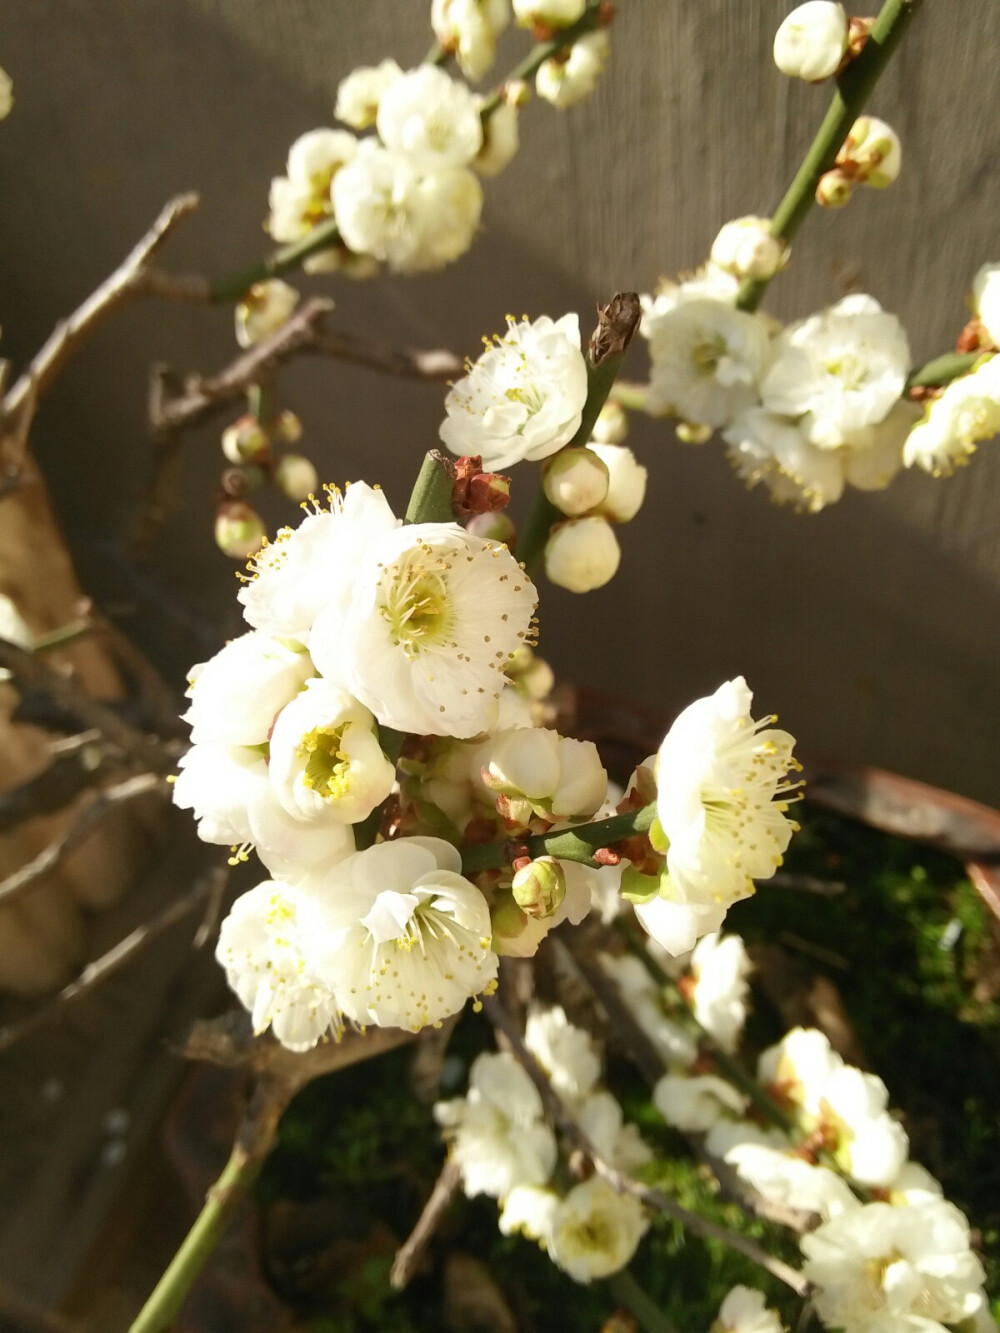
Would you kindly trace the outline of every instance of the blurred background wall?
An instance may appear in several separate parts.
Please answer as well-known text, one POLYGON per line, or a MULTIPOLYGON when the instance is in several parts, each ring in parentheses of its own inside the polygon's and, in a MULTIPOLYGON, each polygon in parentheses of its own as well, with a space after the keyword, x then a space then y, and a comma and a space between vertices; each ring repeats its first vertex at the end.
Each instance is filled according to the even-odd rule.
MULTIPOLYGON (((540 651, 567 677, 673 710, 737 672, 747 675, 763 710, 775 709, 805 747, 888 767, 999 803, 1000 451, 989 445, 953 480, 906 474, 883 494, 854 493, 820 516, 795 516, 744 490, 716 445, 681 446, 668 424, 636 420, 630 441, 652 474, 641 519, 622 531, 623 568, 609 588, 581 599, 544 586, 540 651)), ((299 133, 331 122, 335 84, 355 66, 392 55, 406 67, 429 46, 428 2, 409 0, 7 0, 0 29, 0 62, 14 78, 16 108, 0 129, 0 349, 19 366, 63 315, 121 260, 172 193, 196 188, 203 206, 168 245, 167 265, 216 275, 262 254, 268 183, 299 133)), ((522 117, 522 153, 503 176, 486 184, 485 226, 472 252, 440 275, 362 283, 313 279, 299 285, 335 296, 340 326, 384 341, 476 351, 482 334, 502 328, 504 314, 579 312, 588 328, 595 301, 700 263, 723 220, 773 208, 824 111, 829 93, 781 78, 769 60, 772 35, 791 0, 620 0, 611 64, 593 100, 567 113, 533 104, 522 117)), ((1000 258, 996 203, 1000 142, 996 69, 1000 16, 997 0, 928 0, 870 108, 896 126, 904 141, 904 173, 888 193, 860 192, 845 212, 812 215, 766 305, 780 318, 800 317, 852 290, 868 290, 905 321, 916 362, 950 348, 965 319, 964 296, 981 261, 1000 258)), ((89 589, 151 648, 174 678, 236 628, 233 567, 211 542, 212 497, 221 462, 216 426, 190 435, 182 498, 145 570, 129 569, 120 542, 149 473, 151 448, 145 424, 147 371, 153 361, 210 372, 235 355, 230 310, 145 303, 115 316, 65 374, 38 417, 33 440, 89 589)), ((282 376, 282 396, 305 420, 304 444, 327 479, 379 478, 401 506, 422 451, 435 444, 444 391, 313 359, 282 376)), ((527 38, 514 32, 503 39, 497 75, 519 60, 527 38)), ((641 379, 646 353, 636 346, 627 373, 641 379)), ((289 522, 295 510, 273 503, 268 519, 289 522)))

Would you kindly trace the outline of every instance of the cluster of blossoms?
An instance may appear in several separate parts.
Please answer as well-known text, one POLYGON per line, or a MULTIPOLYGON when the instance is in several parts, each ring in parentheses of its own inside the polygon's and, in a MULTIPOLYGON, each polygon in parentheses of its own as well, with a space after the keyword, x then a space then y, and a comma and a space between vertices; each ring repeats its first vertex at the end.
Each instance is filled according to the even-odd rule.
MULTIPOLYGON (((459 1170, 464 1191, 470 1198, 481 1193, 496 1198, 500 1207, 499 1228, 506 1235, 519 1233, 539 1244, 556 1265, 580 1284, 607 1277, 629 1263, 649 1225, 643 1206, 634 1196, 618 1193, 597 1174, 567 1188, 556 1182, 569 1178, 565 1165, 561 1171, 558 1139, 544 1119, 541 1097, 523 1067, 508 1053, 479 1055, 470 1070, 467 1096, 436 1104, 435 1114, 449 1144, 450 1157, 459 1170)), ((601 1059, 589 1033, 569 1023, 562 1008, 534 1009, 528 1019, 524 1042, 602 1160, 627 1174, 652 1161, 654 1155, 634 1125, 625 1122, 621 1106, 610 1091, 599 1087, 601 1059)))
POLYGON ((639 511, 645 495, 647 471, 623 443, 627 427, 624 413, 614 404, 607 405, 592 428, 591 438, 578 441, 588 389, 587 363, 582 349, 578 316, 569 314, 556 321, 544 316, 531 322, 508 317, 506 335, 495 337, 475 363, 467 362, 467 374, 453 385, 445 401, 446 416, 439 437, 455 455, 477 454, 488 468, 506 469, 521 461, 541 461, 544 493, 561 517, 551 526, 544 550, 545 569, 549 580, 578 594, 598 588, 611 580, 620 563, 620 550, 613 526, 630 521, 639 511))
MULTIPOLYGON (((307 270, 338 270, 355 277, 370 277, 382 263, 399 274, 435 270, 455 260, 470 247, 479 225, 483 203, 480 176, 495 176, 509 164, 519 147, 519 108, 529 95, 525 84, 509 80, 493 98, 478 96, 466 84, 430 62, 407 71, 389 58, 377 65, 357 68, 339 84, 334 113, 350 130, 319 128, 303 135, 290 146, 285 175, 272 179, 268 230, 277 241, 290 244, 305 240, 319 224, 334 224, 326 245, 304 261, 307 270), (349 131, 376 130, 363 138, 349 131)), ((431 22, 445 56, 453 53, 462 71, 475 81, 492 66, 497 38, 511 20, 510 0, 433 0, 431 22)), ((535 79, 538 95, 563 108, 589 95, 606 58, 609 39, 604 29, 584 32, 540 65, 535 79)), ((514 5, 518 19, 546 37, 578 22, 587 10, 586 0, 569 4, 514 5)))

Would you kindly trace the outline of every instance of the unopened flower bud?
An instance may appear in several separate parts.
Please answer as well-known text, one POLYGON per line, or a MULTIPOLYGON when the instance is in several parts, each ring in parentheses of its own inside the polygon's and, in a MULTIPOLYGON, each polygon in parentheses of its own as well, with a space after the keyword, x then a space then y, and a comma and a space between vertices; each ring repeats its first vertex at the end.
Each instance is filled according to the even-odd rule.
POLYGON ((234 464, 246 463, 266 459, 270 446, 268 435, 252 415, 244 415, 225 429, 221 438, 222 450, 226 458, 234 464))
POLYGON ((303 432, 301 421, 295 413, 288 409, 284 409, 274 417, 270 424, 270 430, 275 439, 285 444, 295 444, 301 437, 303 432))
POLYGON ((610 397, 605 403, 591 432, 593 440, 601 444, 621 444, 627 436, 629 425, 627 413, 620 403, 610 397))
POLYGON ((517 676, 517 683, 530 699, 537 702, 546 699, 553 689, 555 682, 554 673, 549 663, 538 657, 534 657, 529 666, 517 676))
POLYGON ((614 576, 620 561, 620 549, 613 530, 604 518, 596 516, 569 520, 555 527, 551 533, 544 551, 545 570, 550 581, 571 591, 581 593, 593 590, 606 584, 614 576))
POLYGON ((488 512, 472 515, 466 524, 467 531, 478 537, 488 540, 500 542, 512 546, 516 538, 516 527, 506 512, 488 512))
POLYGON ((471 164, 481 176, 492 177, 500 173, 512 160, 519 148, 519 113, 517 105, 504 100, 484 124, 482 146, 471 164))
POLYGON ((5 70, 0 67, 0 119, 4 119, 10 112, 13 106, 12 80, 5 70))
POLYGON ((835 168, 822 175, 817 186, 815 194, 816 202, 821 206, 833 209, 843 208, 850 201, 853 191, 852 182, 839 168, 835 168))
POLYGON ((493 948, 496 953, 501 954, 506 952, 504 944, 518 939, 528 927, 528 918, 515 901, 511 892, 501 890, 496 893, 490 913, 493 936, 493 948))
POLYGON ((545 918, 554 915, 564 899, 566 890, 565 874, 560 864, 554 858, 545 856, 532 861, 515 872, 512 883, 512 894, 515 902, 528 917, 545 918))
POLYGON ((586 0, 513 0, 513 11, 519 24, 528 27, 542 26, 553 29, 566 27, 578 21, 586 10, 586 0))
POLYGON ((216 543, 223 553, 235 559, 246 559, 260 548, 266 533, 264 521, 251 506, 241 501, 227 500, 219 506, 216 516, 214 532, 216 543))
POLYGON ((299 454, 288 454, 281 458, 275 470, 275 482, 288 498, 296 502, 301 502, 316 492, 318 485, 318 476, 315 466, 307 457, 299 454))
POLYGON ((770 233, 770 220, 751 215, 725 223, 712 245, 710 258, 714 263, 740 279, 771 279, 786 262, 786 253, 782 241, 770 233))
POLYGON ((251 492, 262 488, 268 480, 268 472, 262 467, 255 464, 247 464, 224 469, 221 479, 222 489, 227 497, 241 499, 251 492))
POLYGON ((637 461, 632 451, 627 446, 594 444, 590 447, 603 461, 608 469, 609 479, 608 493, 601 505, 601 513, 614 522, 623 523, 631 521, 637 514, 644 500, 648 476, 648 470, 637 461))
POLYGON ((973 304, 977 317, 986 330, 993 345, 1000 346, 1000 263, 987 263, 980 268, 975 277, 973 284, 973 304))
POLYGON ((236 339, 240 346, 247 348, 262 341, 280 328, 292 314, 299 300, 299 292, 278 278, 252 285, 235 310, 235 327, 236 339))
POLYGON ((711 438, 713 428, 701 423, 680 421, 676 424, 675 431, 677 437, 682 443, 698 445, 705 443, 711 438))
POLYGON ((779 27, 775 36, 773 50, 775 63, 781 72, 789 76, 816 83, 836 73, 848 46, 849 24, 843 5, 829 0, 808 0, 788 15, 779 27))
POLYGON ((521 107, 527 104, 531 96, 530 86, 526 81, 519 79, 509 79, 504 85, 501 94, 505 103, 510 106, 521 107))
POLYGON ((572 516, 584 514, 600 505, 607 495, 609 480, 608 468, 596 453, 584 447, 563 449, 548 460, 543 473, 543 489, 550 502, 563 513, 572 516))
POLYGON ((862 116, 854 124, 837 158, 837 164, 854 180, 873 188, 885 188, 895 181, 901 168, 901 145, 898 135, 886 122, 870 116, 862 116))
POLYGON ((454 483, 452 502, 454 513, 459 517, 467 517, 473 514, 493 513, 505 508, 510 498, 510 478, 501 474, 482 471, 480 456, 460 456, 453 465, 454 483))

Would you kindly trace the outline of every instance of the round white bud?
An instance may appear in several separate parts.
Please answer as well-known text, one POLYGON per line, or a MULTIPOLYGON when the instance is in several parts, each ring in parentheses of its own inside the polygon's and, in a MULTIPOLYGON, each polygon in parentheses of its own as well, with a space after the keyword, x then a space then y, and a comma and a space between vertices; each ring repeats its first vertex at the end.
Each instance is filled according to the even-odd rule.
POLYGON ((623 406, 610 397, 604 404, 592 430, 592 440, 602 444, 621 444, 627 436, 629 425, 627 414, 623 406))
POLYGON ((307 457, 299 454, 286 454, 279 462, 275 471, 275 481, 284 494, 293 501, 300 502, 305 500, 316 492, 318 485, 318 476, 315 466, 307 457))
POLYGON ((885 188, 894 182, 901 170, 901 145, 898 135, 887 123, 877 118, 865 115, 859 118, 854 124, 838 157, 838 163, 845 166, 848 162, 855 169, 856 177, 861 183, 873 188, 885 188))
POLYGON ((512 881, 512 895, 515 902, 525 915, 537 918, 546 918, 552 916, 562 903, 566 892, 566 879, 561 865, 552 857, 544 856, 531 861, 516 871, 512 881))
POLYGON ((973 303, 976 315, 985 328, 994 346, 1000 346, 1000 263, 987 263, 980 268, 973 282, 973 303))
POLYGON ((269 452, 269 442, 268 435, 254 417, 248 414, 241 417, 223 431, 221 438, 222 451, 227 460, 238 465, 266 458, 269 452))
POLYGON ((569 520, 555 527, 546 544, 544 556, 546 574, 551 582, 577 593, 587 592, 603 586, 613 577, 619 565, 621 552, 615 534, 606 520, 597 516, 569 520))
POLYGON ((608 493, 609 477, 607 465, 589 448, 568 448, 554 455, 545 468, 543 475, 543 489, 550 502, 565 515, 577 516, 594 509, 604 501, 608 493))
POLYGON ((851 181, 838 167, 828 171, 821 176, 816 188, 815 195, 816 202, 823 207, 834 209, 838 209, 847 205, 853 195, 853 186, 851 181))
POLYGON ((724 223, 712 245, 710 257, 713 263, 738 278, 771 279, 784 264, 785 252, 782 241, 770 233, 770 220, 751 215, 724 223))
POLYGON ((782 73, 811 82, 824 80, 835 73, 842 60, 848 44, 849 22, 842 4, 826 0, 809 0, 792 11, 781 24, 775 36, 773 50, 775 63, 782 73))
POLYGON ((524 26, 533 26, 537 24, 550 28, 557 28, 569 26, 581 18, 586 8, 586 0, 513 0, 513 10, 518 23, 524 26))
POLYGON ((648 470, 637 461, 632 451, 627 446, 615 445, 592 444, 589 448, 601 458, 608 470, 609 482, 607 495, 601 506, 601 512, 610 519, 619 523, 629 522, 634 518, 644 501, 648 476, 648 470))
POLYGON ((237 342, 241 347, 248 348, 264 340, 286 323, 296 308, 299 298, 298 291, 280 279, 274 279, 252 285, 235 309, 235 333, 237 342))
POLYGON ((266 527, 262 518, 250 505, 239 501, 225 501, 218 509, 215 522, 214 533, 216 544, 223 553, 232 558, 242 560, 255 553, 262 546, 266 533, 266 527))

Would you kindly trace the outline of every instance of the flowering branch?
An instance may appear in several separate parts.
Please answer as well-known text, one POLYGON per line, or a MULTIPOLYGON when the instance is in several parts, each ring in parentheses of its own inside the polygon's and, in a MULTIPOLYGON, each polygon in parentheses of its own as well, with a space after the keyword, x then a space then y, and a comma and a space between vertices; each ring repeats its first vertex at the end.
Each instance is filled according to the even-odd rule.
POLYGON ((906 390, 924 387, 937 387, 945 385, 969 371, 982 356, 982 352, 964 353, 945 353, 911 372, 906 382, 906 390))
POLYGON ((524 854, 533 859, 543 855, 597 866, 593 854, 595 849, 608 846, 629 837, 647 832, 656 817, 656 802, 651 803, 639 809, 575 827, 498 843, 462 847, 463 871, 470 875, 484 870, 501 868, 524 854))
MULTIPOLYGON (((594 426, 608 398, 623 363, 626 351, 639 325, 642 309, 636 292, 617 293, 606 306, 598 306, 598 322, 589 342, 586 360, 588 380, 587 393, 580 426, 566 448, 583 447, 590 441, 594 426)), ((563 516, 539 487, 517 546, 517 557, 530 573, 537 564, 553 524, 561 520, 563 516)))
POLYGON ((482 105, 481 113, 484 123, 497 110, 504 100, 504 89, 507 84, 528 81, 546 60, 556 56, 573 45, 577 39, 601 26, 609 19, 609 7, 599 2, 592 1, 584 13, 575 23, 560 29, 548 41, 537 43, 531 52, 509 74, 482 105))
POLYGON ((808 1294, 809 1284, 798 1271, 768 1253, 750 1238, 731 1231, 683 1207, 659 1189, 647 1186, 613 1167, 599 1154, 582 1127, 553 1088, 548 1078, 525 1045, 522 1034, 495 995, 483 998, 483 1009, 492 1025, 504 1036, 512 1053, 532 1080, 549 1112, 570 1143, 592 1163, 595 1173, 607 1181, 616 1192, 632 1195, 653 1210, 661 1212, 703 1239, 716 1241, 741 1253, 803 1297, 808 1294))
MULTIPOLYGON (((769 231, 787 246, 799 229, 815 200, 816 188, 822 176, 833 167, 840 149, 873 90, 887 63, 922 0, 886 0, 863 49, 838 78, 830 107, 796 175, 772 217, 769 231)), ((736 303, 738 310, 751 311, 756 309, 768 285, 770 278, 747 278, 741 285, 736 303)))

